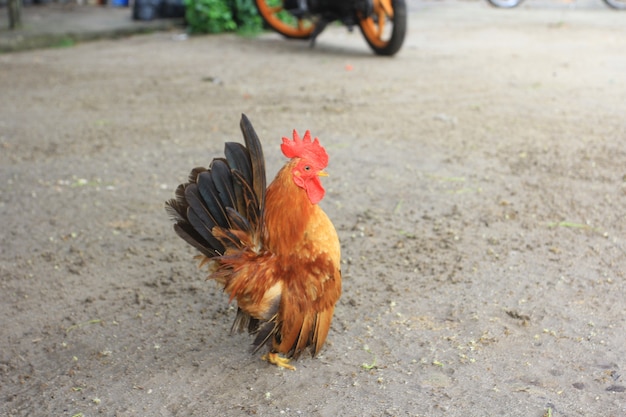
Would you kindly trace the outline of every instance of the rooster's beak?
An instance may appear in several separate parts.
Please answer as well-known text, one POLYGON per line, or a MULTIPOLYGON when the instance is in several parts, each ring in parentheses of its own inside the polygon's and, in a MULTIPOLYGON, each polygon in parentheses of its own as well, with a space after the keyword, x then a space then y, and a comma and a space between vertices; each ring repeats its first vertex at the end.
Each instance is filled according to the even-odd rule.
POLYGON ((326 172, 322 170, 318 172, 318 176, 320 176, 325 177, 330 175, 326 172))

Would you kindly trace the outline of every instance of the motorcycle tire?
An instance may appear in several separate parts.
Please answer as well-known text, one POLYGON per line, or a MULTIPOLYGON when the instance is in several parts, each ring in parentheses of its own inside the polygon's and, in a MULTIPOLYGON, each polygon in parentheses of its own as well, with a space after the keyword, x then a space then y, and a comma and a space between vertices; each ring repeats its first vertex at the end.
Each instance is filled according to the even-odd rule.
POLYGON ((307 19, 297 18, 284 9, 282 0, 255 0, 255 4, 260 15, 265 24, 273 30, 290 39, 310 39, 313 33, 315 27, 314 23, 307 19))
POLYGON ((387 56, 391 56, 398 52, 403 44, 407 29, 407 13, 405 0, 373 0, 373 14, 369 16, 359 19, 359 27, 366 41, 372 50, 378 55, 387 56), (392 24, 392 28, 386 28, 387 24, 392 24))
POLYGON ((626 0, 603 0, 606 5, 614 9, 619 10, 626 10, 626 0))
POLYGON ((514 8, 521 4, 523 0, 487 0, 489 4, 495 7, 500 8, 514 8))

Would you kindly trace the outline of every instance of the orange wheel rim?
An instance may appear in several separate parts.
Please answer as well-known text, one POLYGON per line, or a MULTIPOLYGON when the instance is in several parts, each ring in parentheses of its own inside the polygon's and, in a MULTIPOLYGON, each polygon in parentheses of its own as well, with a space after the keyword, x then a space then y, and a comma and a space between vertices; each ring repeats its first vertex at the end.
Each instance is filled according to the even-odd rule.
POLYGON ((366 36, 371 43, 377 47, 385 47, 389 41, 383 39, 383 36, 387 20, 392 20, 394 15, 393 8, 390 0, 374 0, 373 14, 377 17, 376 22, 371 16, 361 22, 361 26, 366 36))
POLYGON ((272 28, 275 28, 285 35, 295 37, 306 37, 312 33, 314 28, 313 24, 303 19, 297 19, 295 26, 284 22, 278 17, 278 13, 284 10, 282 4, 278 6, 269 6, 266 1, 259 1, 257 4, 259 12, 265 19, 272 28))

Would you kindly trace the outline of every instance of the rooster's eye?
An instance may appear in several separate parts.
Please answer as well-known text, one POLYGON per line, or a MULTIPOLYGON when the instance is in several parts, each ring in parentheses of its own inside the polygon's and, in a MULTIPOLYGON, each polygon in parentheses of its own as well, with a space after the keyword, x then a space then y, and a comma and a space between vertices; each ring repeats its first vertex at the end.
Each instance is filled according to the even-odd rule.
POLYGON ((311 167, 307 165, 304 167, 305 172, 306 171, 310 171, 311 167))

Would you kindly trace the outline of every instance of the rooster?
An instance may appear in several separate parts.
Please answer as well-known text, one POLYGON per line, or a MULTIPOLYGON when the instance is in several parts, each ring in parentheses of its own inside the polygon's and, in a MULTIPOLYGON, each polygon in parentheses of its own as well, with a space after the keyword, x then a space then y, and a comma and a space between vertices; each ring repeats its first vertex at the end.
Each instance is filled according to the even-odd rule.
POLYGON ((219 283, 232 300, 236 300, 238 309, 230 332, 246 330, 254 336, 254 353, 266 345, 270 350, 261 358, 279 367, 296 370, 289 362, 308 349, 315 358, 327 338, 336 303, 341 295, 340 246, 335 228, 318 204, 325 193, 319 177, 327 175, 324 169, 328 162, 328 155, 316 137, 313 141, 309 131, 301 138, 294 129, 292 140, 282 137, 281 151, 289 160, 267 188, 263 152, 259 139, 247 117, 242 115, 240 126, 246 144, 231 142, 225 143, 225 158, 214 158, 208 169, 200 167, 192 170, 187 183, 178 186, 175 199, 166 202, 166 209, 175 221, 174 229, 179 236, 199 251, 200 266, 209 265, 210 278, 219 283))

